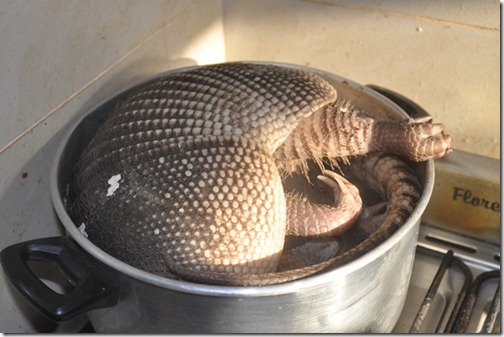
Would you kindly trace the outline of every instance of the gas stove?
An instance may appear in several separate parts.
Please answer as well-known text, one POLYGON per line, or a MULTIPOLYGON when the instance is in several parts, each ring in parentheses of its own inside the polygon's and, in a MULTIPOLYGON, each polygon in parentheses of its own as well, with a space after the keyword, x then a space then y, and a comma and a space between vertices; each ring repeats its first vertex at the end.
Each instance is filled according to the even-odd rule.
POLYGON ((460 151, 455 151, 448 156, 437 161, 435 169, 436 181, 432 197, 424 215, 419 233, 414 267, 405 306, 394 332, 415 332, 428 333, 459 332, 475 333, 479 332, 496 333, 501 332, 500 293, 500 257, 501 253, 500 232, 500 161, 460 151))

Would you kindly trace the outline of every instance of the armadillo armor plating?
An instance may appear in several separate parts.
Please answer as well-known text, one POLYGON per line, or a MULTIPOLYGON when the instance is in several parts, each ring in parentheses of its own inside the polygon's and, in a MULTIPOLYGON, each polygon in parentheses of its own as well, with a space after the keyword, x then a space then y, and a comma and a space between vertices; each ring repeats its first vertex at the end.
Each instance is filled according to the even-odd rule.
POLYGON ((270 65, 242 63, 226 63, 200 67, 159 78, 135 90, 116 107, 85 148, 77 165, 72 189, 73 201, 71 212, 75 223, 83 228, 91 241, 110 254, 135 267, 164 276, 209 283, 255 285, 283 282, 312 274, 331 265, 338 265, 370 249, 404 222, 420 194, 419 184, 403 160, 383 153, 393 153, 410 160, 419 161, 440 157, 450 151, 451 142, 442 125, 411 121, 396 122, 375 120, 352 108, 351 104, 337 100, 336 90, 322 78, 310 72, 270 65), (322 158, 345 158, 373 153, 354 162, 363 179, 374 185, 389 201, 387 217, 381 229, 353 251, 308 267, 276 272, 286 235, 335 235, 355 221, 361 210, 360 198, 348 181, 329 171, 320 179, 335 191, 334 205, 316 205, 283 192, 281 174, 306 170, 306 160, 313 159, 320 163, 322 158), (318 221, 304 221, 326 216, 330 219, 320 219, 320 226, 313 226, 318 221), (344 201, 343 194, 348 195, 351 202, 344 201))

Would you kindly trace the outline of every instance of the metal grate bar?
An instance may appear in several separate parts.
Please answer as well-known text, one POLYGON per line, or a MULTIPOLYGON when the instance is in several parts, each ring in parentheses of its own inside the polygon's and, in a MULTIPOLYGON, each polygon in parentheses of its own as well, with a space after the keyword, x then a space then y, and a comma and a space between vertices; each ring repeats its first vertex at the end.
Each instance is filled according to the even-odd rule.
POLYGON ((459 259, 453 256, 453 251, 449 250, 444 254, 432 250, 424 247, 418 246, 417 249, 425 253, 444 256, 443 257, 442 261, 416 316, 410 329, 410 333, 418 333, 428 313, 434 298, 438 290, 440 284, 446 272, 450 267, 455 266, 461 270, 465 276, 464 283, 461 290, 458 295, 457 300, 452 311, 445 329, 445 332, 450 332, 458 316, 458 313, 460 309, 472 282, 472 274, 468 267, 459 259))
POLYGON ((453 251, 450 250, 445 256, 428 291, 417 314, 410 330, 410 333, 418 333, 421 326, 430 308, 435 295, 436 294, 442 279, 446 271, 450 266, 453 255, 453 251))
MULTIPOLYGON (((458 333, 464 333, 468 326, 479 291, 484 282, 492 278, 500 278, 500 270, 496 271, 492 271, 480 274, 475 280, 471 287, 470 291, 465 300, 453 332, 458 333)), ((488 331, 492 331, 495 321, 492 317, 488 318, 488 316, 497 316, 500 308, 500 287, 498 287, 489 313, 485 322, 482 332, 488 331), (487 323, 488 320, 488 327, 487 323)))
POLYGON ((472 284, 473 278, 472 273, 465 263, 461 260, 456 257, 452 259, 453 266, 457 267, 464 275, 464 282, 462 287, 457 297, 457 300, 452 311, 448 321, 445 328, 445 333, 448 333, 452 331, 457 319, 459 312, 472 284))
POLYGON ((500 284, 499 284, 496 290, 494 297, 492 301, 491 307, 486 318, 482 329, 479 333, 492 333, 494 328, 498 313, 500 312, 500 302, 501 304, 500 297, 501 297, 500 290, 500 284))

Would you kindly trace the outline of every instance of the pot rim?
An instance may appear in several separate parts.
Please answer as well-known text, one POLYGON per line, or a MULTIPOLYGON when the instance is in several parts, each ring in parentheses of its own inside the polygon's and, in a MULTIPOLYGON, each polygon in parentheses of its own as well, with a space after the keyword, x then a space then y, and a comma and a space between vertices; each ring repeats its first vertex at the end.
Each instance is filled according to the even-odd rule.
MULTIPOLYGON (((78 118, 68 130, 59 145, 52 163, 50 175, 50 190, 53 206, 68 235, 75 240, 82 249, 102 263, 117 271, 135 279, 160 287, 182 292, 210 296, 233 297, 254 297, 280 295, 291 293, 304 289, 335 281, 373 262, 377 256, 383 255, 399 242, 403 237, 418 222, 428 203, 434 186, 434 163, 433 159, 418 164, 425 169, 425 174, 422 194, 420 200, 405 224, 394 233, 385 241, 367 253, 352 261, 335 269, 316 275, 284 283, 261 286, 232 286, 210 285, 166 278, 136 268, 121 261, 105 252, 95 245, 81 233, 68 214, 65 208, 58 184, 58 178, 60 174, 60 163, 70 138, 81 125, 83 120, 101 106, 115 97, 136 86, 163 76, 190 70, 199 66, 193 66, 171 70, 145 78, 101 101, 78 118)), ((353 88, 361 90, 367 95, 372 95, 375 99, 384 101, 396 114, 406 118, 407 114, 391 100, 371 89, 343 77, 318 69, 288 63, 270 62, 244 61, 251 63, 268 64, 310 71, 326 78, 342 82, 353 88)))

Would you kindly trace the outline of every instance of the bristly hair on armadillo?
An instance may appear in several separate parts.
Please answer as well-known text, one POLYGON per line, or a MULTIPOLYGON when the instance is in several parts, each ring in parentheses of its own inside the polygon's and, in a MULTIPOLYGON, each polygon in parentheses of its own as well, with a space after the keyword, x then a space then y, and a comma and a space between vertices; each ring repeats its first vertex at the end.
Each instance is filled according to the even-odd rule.
MULTIPOLYGON (((357 155, 347 154, 349 155, 341 155, 336 157, 330 156, 320 156, 300 159, 298 160, 292 159, 285 165, 280 164, 278 166, 283 168, 282 173, 285 174, 296 172, 304 174, 308 178, 308 167, 307 160, 313 160, 322 172, 329 167, 333 170, 339 170, 340 162, 348 166, 350 162, 350 158, 357 155)), ((350 115, 371 117, 363 110, 357 109, 349 100, 342 98, 338 98, 333 104, 334 109, 342 113, 350 115)), ((329 152, 330 145, 322 143, 321 144, 320 153, 329 152), (328 148, 324 148, 325 145, 328 148)), ((316 129, 313 127, 309 129, 305 128, 303 130, 310 130, 312 133, 308 138, 316 134, 316 129)), ((328 123, 327 118, 327 114, 324 114, 325 119, 320 120, 316 122, 328 123)), ((302 146, 310 147, 311 146, 303 142, 302 146)), ((353 138, 354 137, 358 136, 358 133, 352 133, 353 138)), ((354 142, 358 142, 360 140, 354 140, 354 142)), ((294 157, 296 154, 290 154, 294 157)), ((352 145, 357 148, 357 145, 352 145)), ((335 129, 339 129, 337 126, 335 129)), ((328 136, 324 136, 325 139, 328 136)), ((340 136, 334 136, 337 138, 340 136)))
POLYGON ((365 111, 357 109, 350 101, 344 98, 338 98, 333 103, 318 111, 298 125, 275 153, 278 167, 286 174, 296 172, 306 174, 308 169, 307 160, 313 160, 319 167, 321 172, 328 165, 333 169, 339 169, 339 163, 348 164, 350 157, 365 154, 367 150, 367 143, 371 137, 372 127, 375 119, 366 114, 365 111))

